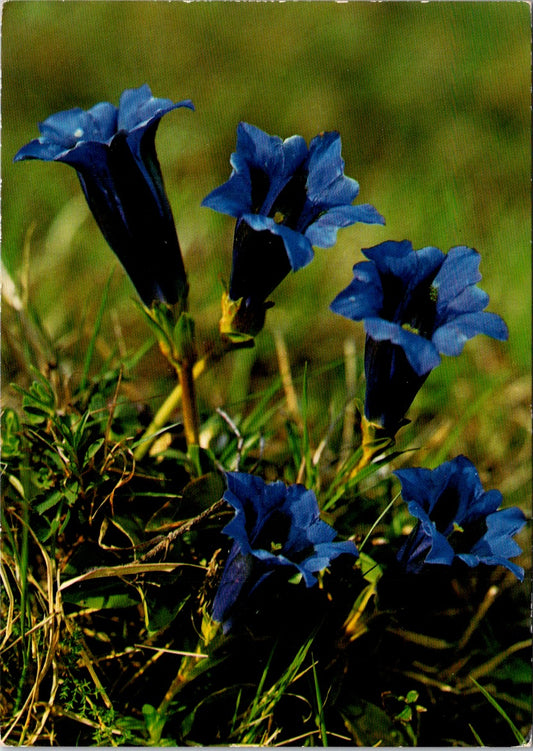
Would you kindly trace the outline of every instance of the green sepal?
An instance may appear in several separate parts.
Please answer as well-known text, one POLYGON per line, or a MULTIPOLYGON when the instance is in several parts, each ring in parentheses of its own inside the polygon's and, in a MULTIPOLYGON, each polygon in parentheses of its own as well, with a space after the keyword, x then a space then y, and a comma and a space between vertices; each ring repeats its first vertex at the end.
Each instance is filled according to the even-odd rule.
POLYGON ((362 441, 361 446, 363 453, 360 461, 356 468, 358 470, 369 465, 378 455, 391 449, 395 444, 394 436, 389 435, 380 425, 368 421, 364 415, 361 416, 361 429, 362 441))
POLYGON ((155 334, 161 351, 168 361, 177 369, 184 360, 192 364, 196 359, 195 330, 194 321, 187 311, 176 312, 176 306, 170 306, 165 303, 154 301, 150 308, 141 304, 138 305, 147 322, 155 334))
POLYGON ((227 292, 224 292, 222 298, 222 314, 219 324, 219 330, 222 338, 229 341, 234 346, 240 348, 254 347, 254 337, 263 329, 267 309, 273 306, 272 302, 261 303, 258 308, 248 308, 243 304, 244 298, 240 298, 235 301, 230 298, 227 292))
POLYGON ((179 363, 185 361, 192 363, 196 361, 195 328, 194 320, 190 314, 186 312, 182 312, 179 317, 173 329, 172 336, 172 340, 175 352, 179 363))
POLYGON ((172 330, 174 326, 174 317, 171 307, 163 303, 154 302, 150 308, 135 300, 146 321, 154 333, 158 342, 160 349, 167 359, 172 362, 173 353, 173 345, 172 330))

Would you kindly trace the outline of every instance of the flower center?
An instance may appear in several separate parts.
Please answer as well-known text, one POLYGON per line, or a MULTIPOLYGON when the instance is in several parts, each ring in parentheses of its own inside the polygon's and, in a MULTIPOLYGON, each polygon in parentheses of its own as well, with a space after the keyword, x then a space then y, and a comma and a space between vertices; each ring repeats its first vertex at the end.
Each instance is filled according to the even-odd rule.
POLYGON ((454 522, 452 533, 448 537, 449 542, 453 548, 456 554, 466 553, 470 553, 475 544, 480 540, 487 531, 486 517, 467 522, 463 527, 454 522))
POLYGON ((403 323, 402 326, 403 329, 412 333, 419 335, 420 333, 419 329, 415 328, 415 327, 408 323, 403 323))
POLYGON ((381 275, 383 294, 383 308, 380 315, 385 319, 398 324, 405 330, 430 340, 434 332, 437 311, 438 289, 432 282, 440 269, 436 268, 417 284, 412 286, 412 277, 407 279, 389 272, 381 275))
POLYGON ((251 543, 253 548, 265 550, 275 555, 280 554, 287 540, 291 524, 290 518, 284 513, 278 510, 274 510, 264 521, 251 543))
POLYGON ((455 531, 461 529, 455 518, 458 512, 460 503, 459 491, 454 487, 447 487, 440 496, 429 514, 430 517, 439 532, 445 535, 455 531))
POLYGON ((255 213, 260 213, 261 209, 268 194, 270 184, 270 180, 267 174, 262 170, 256 167, 250 168, 251 194, 252 211, 255 213))
POLYGON ((308 173, 306 169, 300 167, 293 175, 274 201, 273 205, 269 213, 276 223, 281 223, 295 230, 304 230, 298 224, 303 212, 307 198, 307 193, 306 186, 308 173))
POLYGON ((418 285, 410 297, 408 296, 402 316, 402 326, 425 338, 430 339, 433 334, 436 316, 436 306, 438 294, 438 290, 426 279, 422 284, 418 285))

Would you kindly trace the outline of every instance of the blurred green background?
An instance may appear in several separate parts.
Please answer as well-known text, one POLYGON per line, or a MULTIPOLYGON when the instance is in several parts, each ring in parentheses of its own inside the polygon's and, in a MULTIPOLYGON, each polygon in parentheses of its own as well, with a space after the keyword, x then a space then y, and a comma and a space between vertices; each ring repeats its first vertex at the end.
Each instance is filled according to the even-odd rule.
MULTIPOLYGON (((506 442, 505 426, 516 406, 521 435, 528 432, 529 373, 531 368, 530 213, 530 7, 523 2, 344 2, 235 3, 231 2, 10 2, 3 5, 2 92, 3 263, 27 296, 76 380, 107 278, 115 267, 100 338, 110 351, 131 352, 151 335, 132 301, 134 291, 99 232, 84 203, 74 170, 64 165, 32 162, 12 164, 17 149, 37 135, 37 123, 56 111, 106 100, 117 104, 121 90, 148 83, 156 96, 193 99, 197 112, 175 111, 162 119, 156 143, 191 283, 191 307, 202 337, 215 335, 222 281, 229 279, 233 220, 199 206, 205 194, 228 178, 238 120, 245 120, 283 138, 297 133, 309 140, 323 129, 340 131, 347 174, 360 182, 359 201, 372 203, 386 217, 386 227, 357 225, 339 232, 338 244, 330 250, 317 249, 314 263, 282 284, 272 296, 276 303, 255 352, 266 373, 272 366, 273 330, 283 331, 293 363, 342 361, 342 341, 352 335, 362 351, 363 329, 328 312, 329 302, 350 281, 352 265, 362 258, 360 249, 388 239, 410 239, 415 247, 469 245, 481 251, 482 286, 490 295, 490 309, 504 317, 511 331, 508 344, 479 337, 469 343, 462 358, 448 358, 431 376, 413 408, 429 399, 456 421, 481 391, 502 380, 515 385, 512 396, 499 389, 500 411, 490 416, 485 444, 506 442)), ((137 375, 151 385, 143 393, 156 401, 165 390, 159 379, 168 376, 155 350, 138 365, 137 375)), ((4 384, 20 375, 13 352, 16 335, 5 307, 4 384)), ((203 403, 231 403, 227 378, 204 382, 203 403)), ((316 386, 325 406, 329 380, 316 386)))

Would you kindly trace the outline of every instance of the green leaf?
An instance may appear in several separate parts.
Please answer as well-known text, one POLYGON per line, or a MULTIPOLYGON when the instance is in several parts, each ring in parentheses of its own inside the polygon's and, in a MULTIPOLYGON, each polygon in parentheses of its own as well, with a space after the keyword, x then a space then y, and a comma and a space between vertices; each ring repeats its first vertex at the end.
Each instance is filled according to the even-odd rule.
POLYGON ((54 475, 48 467, 41 467, 37 470, 32 472, 31 479, 35 487, 40 491, 44 491, 49 489, 55 485, 56 479, 54 475))
POLYGON ((21 446, 20 425, 19 419, 15 411, 8 408, 3 411, 1 417, 2 454, 4 459, 22 456, 21 446))
POLYGON ((43 522, 43 525, 47 525, 49 526, 44 526, 40 529, 34 530, 41 542, 46 542, 64 529, 67 525, 70 519, 70 511, 66 511, 68 512, 63 516, 57 512, 53 519, 49 522, 45 516, 41 515, 40 518, 43 522))
POLYGON ((356 698, 348 705, 342 707, 340 711, 347 729, 358 745, 363 746, 389 746, 394 747, 406 745, 406 739, 402 732, 394 726, 393 722, 384 710, 373 704, 361 698, 356 698))
POLYGON ((369 584, 362 590, 356 599, 348 616, 345 621, 344 626, 345 633, 349 636, 350 640, 354 641, 367 631, 367 616, 365 612, 376 593, 375 585, 369 584))
POLYGON ((381 578, 383 574, 381 567, 368 555, 362 552, 360 552, 358 563, 364 578, 372 585, 375 586, 381 578))
POLYGON ((84 466, 87 466, 97 453, 104 444, 106 440, 102 437, 90 444, 85 453, 84 462, 83 461, 84 466))
POLYGON ((79 483, 76 481, 71 482, 63 488, 62 493, 63 496, 67 502, 67 504, 71 507, 75 504, 78 498, 79 494, 79 483))
POLYGON ((169 606, 158 603, 151 597, 146 597, 146 605, 147 627, 150 634, 154 633, 169 626, 190 599, 190 595, 187 595, 181 600, 174 602, 174 604, 169 606))
POLYGON ((153 308, 149 309, 138 301, 136 301, 138 308, 142 313, 146 321, 154 333, 161 348, 171 354, 173 347, 171 335, 172 325, 173 327, 172 314, 170 308, 163 303, 154 303, 153 308))
POLYGON ((498 667, 498 676, 499 680, 508 680, 515 684, 526 684, 531 685, 531 664, 517 657, 510 659, 498 667))
POLYGON ((188 518, 195 516, 208 508, 221 499, 225 489, 225 483, 222 475, 217 472, 210 472, 195 479, 194 479, 186 485, 183 491, 182 500, 179 506, 177 518, 188 518))
POLYGON ((42 514, 55 506, 63 499, 64 495, 61 490, 56 490, 50 494, 47 498, 35 505, 35 509, 37 513, 42 514))
POLYGON ((313 673, 313 678, 314 682, 317 712, 315 719, 315 722, 319 730, 323 747, 328 747, 327 732, 324 715, 324 707, 316 670, 316 664, 314 659, 312 665, 313 673))
POLYGON ((143 530, 136 517, 120 516, 115 516, 111 518, 105 517, 100 528, 98 542, 103 549, 116 549, 124 547, 132 547, 139 544, 143 538, 143 530), (126 540, 122 541, 111 538, 111 542, 105 538, 114 531, 116 535, 116 529, 120 533, 125 536, 126 540))
POLYGON ((161 737, 167 718, 166 714, 160 714, 155 707, 149 704, 143 704, 142 711, 145 720, 146 728, 150 737, 151 744, 156 746, 160 744, 161 737))
POLYGON ((395 719, 404 722, 410 722, 412 719, 412 711, 411 707, 407 705, 402 710, 402 711, 395 715, 395 719))
POLYGON ((23 484, 22 483, 19 478, 13 475, 8 475, 9 482, 16 491, 21 498, 25 499, 26 496, 23 484))
POLYGON ((56 404, 55 395, 51 386, 47 379, 36 369, 31 368, 35 378, 28 390, 23 389, 15 384, 12 384, 13 388, 23 395, 22 406, 31 423, 38 424, 54 416, 56 404))
POLYGON ((133 588, 129 588, 121 587, 114 582, 109 583, 100 581, 95 587, 76 590, 70 588, 62 592, 62 597, 64 601, 82 608, 89 608, 97 610, 114 609, 121 609, 138 605, 139 601, 138 596, 134 595, 135 591, 133 588))
POLYGON ((405 698, 406 703, 409 704, 415 703, 418 699, 419 697, 419 693, 415 690, 410 690, 405 698))
POLYGON ((72 429, 72 446, 77 452, 85 439, 86 439, 88 431, 87 428, 87 424, 89 420, 92 416, 90 412, 86 411, 81 418, 72 429))

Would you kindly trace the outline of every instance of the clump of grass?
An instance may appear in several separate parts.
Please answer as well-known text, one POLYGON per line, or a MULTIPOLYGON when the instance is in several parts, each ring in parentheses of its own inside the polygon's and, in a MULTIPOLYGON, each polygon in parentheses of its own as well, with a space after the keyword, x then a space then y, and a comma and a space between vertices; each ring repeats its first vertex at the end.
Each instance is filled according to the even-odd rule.
POLYGON ((334 419, 325 424, 308 408, 316 374, 309 366, 294 374, 287 361, 281 374, 235 409, 229 408, 208 418, 210 445, 201 451, 202 477, 192 479, 179 422, 166 427, 165 441, 136 463, 132 451, 143 429, 122 391, 121 368, 110 362, 103 373, 89 375, 67 405, 60 403, 57 387, 35 370, 30 387, 19 390, 21 409, 3 412, 2 667, 5 698, 2 739, 11 744, 118 745, 239 743, 247 745, 468 743, 478 730, 486 741, 507 743, 527 733, 529 702, 527 687, 527 606, 504 573, 486 571, 441 582, 438 593, 427 578, 407 583, 390 565, 404 535, 405 515, 396 503, 397 491, 383 474, 392 462, 402 462, 402 449, 379 457, 363 471, 353 473, 361 454, 356 445, 344 462, 337 459, 345 436, 342 398, 334 419), (228 547, 220 533, 230 515, 220 499, 224 488, 221 469, 248 469, 306 484, 317 492, 326 518, 335 519, 339 530, 352 535, 362 552, 357 564, 336 560, 313 591, 275 577, 250 603, 248 624, 229 638, 197 639, 210 606, 228 547), (187 660, 196 667, 165 702, 164 698, 187 660), (293 399, 291 409, 286 397, 289 373, 293 399))

